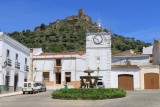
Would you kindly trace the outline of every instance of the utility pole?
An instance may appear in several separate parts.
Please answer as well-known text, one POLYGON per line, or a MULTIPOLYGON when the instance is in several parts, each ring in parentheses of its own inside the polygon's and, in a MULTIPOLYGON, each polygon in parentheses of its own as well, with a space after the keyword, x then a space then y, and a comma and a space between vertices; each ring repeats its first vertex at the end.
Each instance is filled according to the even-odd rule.
POLYGON ((33 48, 30 48, 30 61, 29 74, 29 82, 33 82, 33 48))

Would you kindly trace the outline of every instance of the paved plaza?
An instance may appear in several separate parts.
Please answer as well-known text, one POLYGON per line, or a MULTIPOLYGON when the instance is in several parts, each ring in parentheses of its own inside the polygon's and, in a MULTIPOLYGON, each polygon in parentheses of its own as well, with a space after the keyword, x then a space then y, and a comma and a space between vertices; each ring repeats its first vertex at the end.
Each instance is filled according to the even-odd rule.
POLYGON ((128 90, 127 95, 125 98, 121 98, 104 100, 64 100, 52 99, 51 96, 52 91, 49 91, 36 94, 28 94, 22 95, 24 94, 13 96, 0 98, 0 107, 160 107, 160 90, 144 90, 142 91, 129 91, 128 90))

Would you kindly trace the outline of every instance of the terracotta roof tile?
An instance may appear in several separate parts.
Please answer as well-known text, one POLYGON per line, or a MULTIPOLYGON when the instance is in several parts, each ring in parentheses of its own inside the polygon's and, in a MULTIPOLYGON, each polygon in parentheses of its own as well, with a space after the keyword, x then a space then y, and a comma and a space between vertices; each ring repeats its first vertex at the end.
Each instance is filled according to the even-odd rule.
POLYGON ((131 69, 134 68, 140 68, 136 65, 112 65, 112 68, 127 68, 125 69, 129 68, 131 69))
POLYGON ((48 53, 42 53, 39 55, 73 55, 77 54, 81 56, 87 53, 83 51, 79 51, 77 52, 60 52, 48 53))
POLYGON ((136 56, 136 52, 135 54, 134 51, 130 50, 127 50, 120 53, 112 55, 114 56, 136 56))

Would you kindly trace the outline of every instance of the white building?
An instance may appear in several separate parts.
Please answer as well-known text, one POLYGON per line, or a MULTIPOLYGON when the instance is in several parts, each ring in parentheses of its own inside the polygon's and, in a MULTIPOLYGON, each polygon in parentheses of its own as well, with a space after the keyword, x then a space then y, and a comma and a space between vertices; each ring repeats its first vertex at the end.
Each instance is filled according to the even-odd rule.
POLYGON ((143 55, 152 55, 153 45, 148 47, 143 47, 143 49, 142 52, 143 50, 143 55))
POLYGON ((28 72, 29 58, 29 53, 30 53, 28 48, 15 40, 6 34, 2 32, 0 32, 0 80, 1 90, 4 92, 10 92, 20 90, 20 86, 21 88, 23 86, 23 82, 26 81, 28 74, 27 70, 28 72))
MULTIPOLYGON (((71 87, 80 87, 81 79, 80 81, 80 76, 84 76, 88 75, 83 72, 86 70, 92 70, 95 72, 90 74, 92 75, 90 76, 99 76, 103 77, 101 78, 104 84, 105 88, 123 88, 128 90, 151 89, 158 89, 160 85, 159 84, 159 75, 157 66, 153 66, 151 58, 149 54, 141 55, 137 55, 131 50, 124 52, 120 55, 111 55, 111 33, 99 32, 97 33, 87 33, 86 38, 86 52, 72 52, 50 53, 44 53, 40 51, 37 51, 37 49, 34 49, 33 54, 33 59, 34 81, 42 81, 46 83, 49 90, 50 89, 63 88, 65 83, 67 82, 67 84, 71 87), (128 53, 130 54, 125 54, 128 53)), ((87 84, 86 80, 82 81, 87 84)))
MULTIPOLYGON (((68 85, 69 85, 73 87, 80 87, 80 80, 79 76, 84 75, 84 73, 83 71, 87 68, 86 65, 86 61, 85 57, 84 52, 62 52, 60 53, 42 53, 38 55, 33 54, 33 77, 33 81, 40 82, 42 81, 46 83, 47 87, 47 89, 50 89, 63 88, 63 86, 67 81, 68 85)), ((33 48, 33 53, 35 53, 34 49, 35 50, 38 50, 33 48)))
POLYGON ((119 56, 116 55, 112 56, 112 65, 135 65, 139 66, 146 65, 150 65, 151 64, 150 57, 149 55, 131 55, 119 56))
POLYGON ((66 81, 70 86, 76 87, 80 87, 80 76, 85 76, 84 70, 90 69, 96 71, 91 75, 96 76, 103 76, 102 81, 103 79, 105 87, 111 87, 111 38, 111 34, 105 33, 106 32, 103 32, 99 33, 88 33, 86 37, 87 41, 86 42, 86 52, 79 52, 51 53, 43 53, 37 51, 37 53, 41 53, 42 54, 36 55, 35 51, 38 49, 33 49, 33 61, 34 81, 44 81, 47 85, 48 88, 52 88, 61 87, 63 87, 66 81), (97 72, 97 68, 99 69, 97 72))

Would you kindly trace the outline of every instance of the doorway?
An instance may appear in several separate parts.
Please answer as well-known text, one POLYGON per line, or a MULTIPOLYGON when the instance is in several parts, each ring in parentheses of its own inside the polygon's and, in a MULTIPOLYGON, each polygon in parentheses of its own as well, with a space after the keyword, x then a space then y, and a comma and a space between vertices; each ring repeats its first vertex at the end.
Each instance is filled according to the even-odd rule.
POLYGON ((61 73, 56 73, 56 84, 61 84, 61 73))
POLYGON ((134 84, 133 75, 127 74, 120 74, 122 75, 118 75, 118 88, 122 88, 126 90, 134 90, 134 84))
POLYGON ((15 75, 14 78, 14 91, 17 91, 18 85, 18 75, 15 75))
POLYGON ((157 73, 147 73, 145 74, 144 75, 144 83, 145 89, 159 89, 159 74, 157 73))
POLYGON ((8 76, 5 76, 5 91, 9 91, 9 86, 10 76, 6 75, 8 76))

